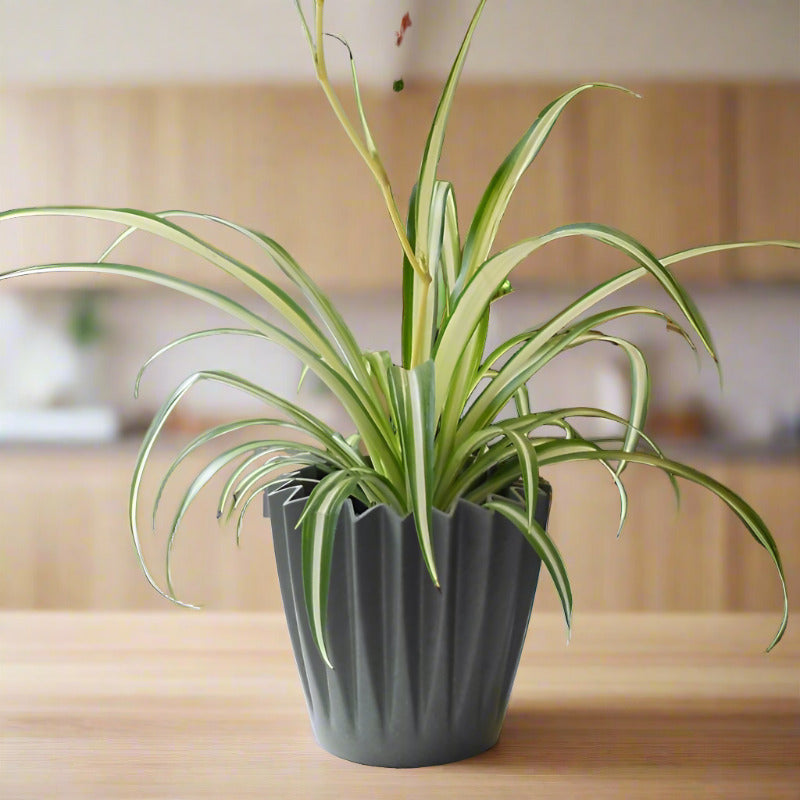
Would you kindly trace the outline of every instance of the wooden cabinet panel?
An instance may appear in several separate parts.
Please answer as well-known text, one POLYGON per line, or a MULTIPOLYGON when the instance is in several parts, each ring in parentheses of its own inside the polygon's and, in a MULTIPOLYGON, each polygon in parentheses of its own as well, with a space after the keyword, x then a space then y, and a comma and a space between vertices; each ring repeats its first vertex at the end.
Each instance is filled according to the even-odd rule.
MULTIPOLYGON (((784 85, 736 87, 733 91, 736 117, 736 192, 735 197, 736 239, 778 238, 800 240, 800 84, 784 85)), ((760 248, 739 252, 733 260, 735 276, 740 279, 759 280, 800 280, 800 255, 795 251, 779 248, 760 248)))
MULTIPOLYGON (((0 109, 5 124, 0 129, 0 164, 4 178, 0 190, 0 208, 45 204, 79 204, 142 208, 146 210, 187 209, 219 215, 261 230, 282 243, 322 285, 342 290, 365 289, 401 284, 401 255, 377 187, 316 88, 221 88, 7 90, 0 93, 0 109)), ((83 221, 46 219, 5 222, 0 230, 0 271, 23 264, 95 259, 120 229, 116 226, 83 221)), ((235 284, 214 267, 146 234, 136 234, 118 252, 118 261, 131 260, 209 285, 229 287, 235 284)), ((283 277, 262 252, 238 235, 214 225, 191 223, 187 225, 223 248, 258 264, 281 281, 283 277)), ((374 111, 376 137, 385 141, 393 123, 386 95, 366 93, 365 100, 374 111)), ((25 284, 27 288, 108 284, 100 279, 81 276, 42 276, 25 284)), ((133 280, 110 284, 135 288, 133 280)), ((386 161, 393 162, 391 140, 386 161)))
MULTIPOLYGON (((256 228, 279 240, 322 285, 343 290, 401 287, 401 253, 379 191, 316 88, 210 87, 139 89, 5 90, 0 95, 4 126, 0 133, 0 164, 7 179, 0 188, 1 208, 41 204, 90 204, 151 209, 183 208, 213 213, 256 228)), ((463 86, 456 99, 439 175, 456 183, 463 234, 486 185, 500 163, 547 103, 566 88, 552 86, 463 86)), ((570 107, 519 186, 498 235, 497 248, 579 218, 580 110, 570 107)), ((439 87, 410 87, 400 95, 365 91, 365 106, 403 217, 439 95, 439 87)), ((51 219, 6 223, 0 230, 0 270, 28 263, 94 259, 116 234, 116 227, 91 222, 51 219)), ((231 286, 230 280, 209 265, 149 236, 136 234, 118 252, 119 260, 131 260, 214 286, 231 286)), ((557 284, 572 281, 577 273, 577 243, 565 239, 548 246, 517 271, 518 279, 557 284)), ((214 226, 188 222, 189 227, 238 256, 273 269, 264 255, 236 234, 214 226)), ((74 275, 40 277, 25 287, 96 285, 99 279, 74 275)), ((128 281, 109 284, 134 288, 139 285, 128 281)))
MULTIPOLYGON (((614 226, 637 238, 657 255, 665 255, 683 249, 724 239, 721 152, 722 91, 717 87, 689 85, 646 85, 639 88, 643 97, 639 100, 623 93, 597 89, 580 99, 586 127, 585 166, 580 205, 582 219, 614 226)), ((612 276, 630 263, 620 252, 594 242, 582 244, 580 268, 586 280, 598 281, 612 276)), ((716 256, 708 256, 675 268, 680 278, 698 283, 715 283, 723 278, 722 261, 716 256)))
MULTIPOLYGON (((629 516, 620 539, 615 538, 619 509, 617 492, 606 471, 586 465, 561 465, 546 472, 554 487, 554 505, 549 529, 562 552, 572 581, 576 610, 734 610, 761 611, 780 609, 780 587, 772 562, 726 505, 711 493, 681 480, 681 511, 677 512, 671 487, 665 477, 653 469, 631 465, 623 476, 630 496, 629 516)), ((690 459, 697 467, 741 493, 761 514, 771 527, 781 550, 790 593, 795 585, 800 592, 800 548, 797 530, 800 518, 800 463, 793 461, 727 463, 723 461, 690 459)), ((543 574, 537 596, 536 607, 554 610, 561 607, 549 577, 543 574)))
MULTIPOLYGON (((303 87, 170 87, 127 89, 4 89, 0 94, 1 208, 54 203, 205 210, 254 227, 279 240, 322 285, 344 290, 400 287, 401 254, 377 187, 315 87, 303 87)), ((797 85, 726 87, 720 85, 656 84, 640 87, 643 100, 600 88, 583 94, 568 107, 516 192, 497 237, 498 248, 569 222, 596 221, 624 229, 661 255, 694 245, 729 239, 777 236, 800 239, 800 89, 797 85)), ((570 86, 542 85, 461 86, 454 104, 439 173, 457 187, 462 233, 466 233, 471 216, 491 175, 545 105, 570 86)), ((399 95, 367 90, 365 105, 403 216, 440 91, 438 86, 410 86, 399 95)), ((49 219, 5 222, 0 227, 0 270, 37 261, 94 259, 118 230, 102 223, 49 219)), ((599 281, 629 264, 619 252, 598 243, 565 239, 547 246, 517 270, 517 280, 559 285, 599 281)), ((797 253, 775 250, 749 250, 742 254, 709 256, 675 268, 684 281, 712 284, 730 278, 800 280, 797 253)), ((119 250, 119 260, 134 260, 222 288, 233 284, 216 269, 144 234, 135 236, 119 250)), ((189 224, 201 235, 270 272, 271 264, 255 247, 217 226, 189 224)), ((98 278, 43 276, 25 287, 98 285, 98 278)), ((129 280, 111 286, 138 287, 129 280)))
MULTIPOLYGON (((103 205, 153 208, 152 176, 157 167, 154 157, 152 130, 152 97, 147 93, 108 89, 8 90, 0 92, 0 168, 4 177, 0 185, 0 205, 1 209, 41 205, 103 205)), ((117 226, 91 221, 51 217, 4 221, 0 227, 0 270, 37 263, 95 260, 121 229, 117 226)), ((15 284, 20 288, 103 286, 120 287, 133 284, 86 275, 46 275, 15 284)), ((129 255, 146 258, 149 252, 144 241, 128 243, 125 250, 129 255)))
MULTIPOLYGON (((730 486, 742 494, 759 512, 773 533, 781 554, 791 606, 795 610, 800 589, 800 463, 763 463, 754 466, 748 463, 737 464, 730 469, 730 486)), ((737 528, 735 518, 726 514, 726 533, 730 573, 737 577, 727 584, 726 606, 733 610, 765 611, 782 607, 782 595, 773 563, 763 548, 759 547, 745 531, 737 528)))
MULTIPOLYGON (((669 482, 660 472, 632 464, 623 476, 630 495, 629 516, 620 538, 615 538, 619 511, 618 494, 607 472, 593 464, 573 464, 547 468, 546 475, 554 487, 554 504, 549 528, 564 557, 573 586, 576 615, 583 611, 668 610, 716 610, 779 611, 781 593, 772 563, 728 508, 712 494, 683 481, 681 510, 678 514, 669 482)), ((132 447, 67 450, 7 451, 0 463, 0 500, 5 511, 0 543, 0 608, 151 609, 169 610, 174 607, 151 590, 141 572, 129 536, 126 513, 130 474, 135 456, 132 447)), ((215 508, 217 484, 212 484, 189 511, 177 536, 174 558, 175 588, 181 598, 213 609, 282 610, 268 525, 254 503, 245 522, 240 550, 234 545, 234 528, 217 526, 215 508)), ((703 470, 742 493, 771 526, 782 553, 791 598, 800 593, 800 463, 796 460, 730 462, 689 459, 703 470)), ((158 535, 152 535, 146 512, 140 519, 145 556, 155 578, 163 583, 165 536, 180 493, 202 466, 200 459, 181 467, 165 496, 158 522, 158 535)), ((536 608, 556 611, 561 607, 548 575, 543 571, 537 593, 536 608)), ((144 488, 151 498, 157 475, 167 466, 168 452, 159 453, 144 488)))
MULTIPOLYGON (((577 613, 582 608, 589 610, 716 610, 724 607, 724 585, 729 576, 724 537, 724 506, 710 494, 693 485, 681 482, 681 511, 677 509, 673 491, 666 477, 656 470, 638 465, 630 465, 623 476, 629 496, 628 516, 619 539, 615 536, 619 518, 619 494, 609 474, 598 465, 561 465, 547 475, 554 485, 554 504, 550 530, 563 554, 572 583, 577 613)), ((559 608, 558 601, 548 577, 543 577, 536 607, 559 608)), ((717 465, 715 475, 724 480, 717 465)))
MULTIPOLYGON (((317 88, 226 88, 159 91, 156 132, 163 171, 157 189, 160 206, 205 210, 260 230, 281 243, 320 284, 342 290, 364 289, 401 284, 402 255, 376 183, 339 126, 317 88)), ((214 240, 261 266, 270 277, 281 279, 278 269, 252 246, 243 248, 241 236, 215 227, 214 240)), ((364 99, 376 121, 375 136, 381 141, 390 127, 392 110, 386 108, 386 96, 367 92, 364 99)))
MULTIPOLYGON (((0 542, 0 562, 4 579, 0 580, 0 608, 136 609, 179 610, 149 587, 136 558, 127 523, 127 499, 135 452, 134 448, 95 448, 69 450, 7 451, 0 462, 0 500, 5 510, 0 542)), ((234 543, 235 528, 217 526, 213 485, 188 512, 176 539, 173 569, 176 590, 181 599, 215 609, 281 609, 268 524, 254 503, 243 527, 240 549, 234 543)), ((176 472, 174 485, 165 494, 158 522, 158 535, 152 535, 147 512, 140 516, 143 552, 153 575, 163 587, 165 539, 179 494, 202 466, 197 460, 176 472)), ((155 459, 143 496, 152 498, 156 477, 168 464, 166 452, 155 459)))

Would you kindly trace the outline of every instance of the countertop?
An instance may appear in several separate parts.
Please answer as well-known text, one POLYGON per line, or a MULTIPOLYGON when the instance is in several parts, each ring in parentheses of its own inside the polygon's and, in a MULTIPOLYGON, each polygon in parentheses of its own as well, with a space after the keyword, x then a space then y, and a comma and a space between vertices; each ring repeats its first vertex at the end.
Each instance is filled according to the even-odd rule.
POLYGON ((800 798, 800 638, 792 629, 769 656, 762 652, 779 620, 773 615, 587 614, 579 615, 568 647, 559 616, 534 613, 502 737, 495 749, 455 765, 409 770, 372 769, 336 759, 314 744, 283 618, 279 615, 184 613, 153 614, 10 612, 0 614, 0 797, 9 800, 28 798, 461 798, 674 798, 800 798))

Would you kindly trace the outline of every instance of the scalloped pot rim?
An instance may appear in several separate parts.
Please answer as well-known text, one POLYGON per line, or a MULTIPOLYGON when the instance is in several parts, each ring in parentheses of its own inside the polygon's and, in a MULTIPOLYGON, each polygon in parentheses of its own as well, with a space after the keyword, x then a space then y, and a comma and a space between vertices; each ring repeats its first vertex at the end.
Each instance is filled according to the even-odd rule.
MULTIPOLYGON (((307 500, 310 492, 306 491, 309 484, 319 479, 306 477, 309 472, 316 472, 315 468, 307 467, 287 477, 287 482, 265 492, 265 500, 263 506, 265 517, 269 518, 269 498, 277 498, 284 507, 304 504, 307 500)), ((378 513, 382 510, 399 518, 399 514, 385 503, 370 506, 363 511, 357 512, 354 506, 352 497, 348 497, 340 513, 347 513, 351 523, 358 523, 368 520, 370 514, 378 513)), ((459 507, 465 505, 475 513, 483 515, 488 521, 496 512, 460 497, 449 513, 434 507, 432 512, 435 519, 452 521, 459 507)), ((545 479, 540 477, 539 487, 552 498, 552 485, 545 479)), ((414 515, 410 513, 400 519, 404 523, 414 515)))

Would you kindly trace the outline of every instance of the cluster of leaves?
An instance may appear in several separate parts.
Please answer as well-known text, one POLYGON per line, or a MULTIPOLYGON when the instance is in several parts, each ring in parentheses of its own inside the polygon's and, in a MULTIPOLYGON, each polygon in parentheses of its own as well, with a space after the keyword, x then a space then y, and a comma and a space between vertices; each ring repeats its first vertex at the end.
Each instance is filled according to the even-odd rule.
POLYGON ((776 544, 762 519, 744 500, 712 478, 667 458, 643 432, 650 392, 648 362, 635 344, 600 330, 607 322, 635 315, 657 317, 695 349, 689 329, 716 362, 711 334, 699 310, 669 269, 674 264, 705 253, 764 244, 800 247, 789 241, 728 243, 696 248, 659 258, 631 236, 606 226, 588 223, 564 225, 493 253, 495 235, 519 180, 541 149, 562 112, 573 99, 594 87, 628 91, 608 84, 583 84, 545 107, 493 175, 462 240, 453 185, 436 177, 449 113, 472 36, 486 1, 480 1, 446 82, 428 136, 406 222, 402 220, 366 119, 351 53, 352 80, 359 125, 353 125, 328 79, 324 55, 323 0, 316 0, 312 27, 295 0, 320 84, 345 131, 377 180, 403 250, 402 365, 394 364, 388 352, 362 351, 348 326, 325 295, 282 246, 264 234, 217 217, 182 211, 154 213, 125 209, 58 207, 18 209, 0 214, 0 219, 45 215, 70 215, 122 224, 126 228, 96 262, 40 265, 5 273, 0 279, 45 272, 95 272, 123 275, 171 288, 228 313, 238 326, 197 331, 168 344, 148 361, 189 340, 220 335, 255 337, 282 345, 331 390, 348 414, 357 432, 345 437, 296 404, 225 370, 193 373, 166 399, 144 437, 132 479, 129 512, 135 546, 148 581, 161 593, 178 602, 172 583, 171 558, 176 531, 189 505, 213 476, 230 467, 218 504, 218 518, 237 519, 237 541, 244 512, 258 495, 292 478, 286 471, 312 465, 322 476, 312 488, 301 520, 305 594, 312 631, 322 656, 329 662, 325 639, 326 607, 335 526, 342 506, 351 496, 368 505, 383 504, 415 519, 421 553, 433 582, 439 585, 431 535, 433 507, 449 512, 461 498, 502 514, 514 523, 541 557, 558 590, 567 626, 572 616, 572 594, 564 563, 552 539, 535 518, 540 468, 564 461, 596 460, 607 469, 621 496, 621 526, 628 504, 621 476, 629 461, 663 469, 677 489, 676 477, 699 483, 719 496, 737 515, 774 562, 783 587, 784 614, 771 648, 784 634, 788 610, 783 572, 776 544), (177 467, 199 447, 238 431, 254 432, 253 439, 220 452, 193 480, 173 517, 167 544, 166 588, 161 588, 143 561, 137 515, 143 473, 157 439, 174 408, 194 385, 208 380, 257 397, 276 414, 215 427, 189 442, 164 476, 153 509, 153 519, 163 488, 177 467), (486 339, 492 302, 508 291, 508 276, 521 261, 557 238, 588 237, 614 248, 631 261, 631 268, 591 289, 548 320, 518 333, 487 354, 486 339), (627 419, 590 406, 532 411, 527 385, 540 369, 562 353, 593 341, 620 347, 630 364, 631 402, 627 419), (222 293, 165 274, 110 260, 120 243, 135 232, 147 232, 199 256, 234 277, 278 312, 288 331, 222 293), (273 280, 196 236, 180 222, 195 217, 236 231, 265 251, 302 301, 273 280), (643 306, 621 306, 597 312, 596 305, 645 276, 652 277, 676 306, 683 325, 661 310, 643 306), (620 428, 618 438, 597 439, 580 435, 579 419, 591 417, 614 421, 620 428), (511 405, 515 413, 507 419, 499 413, 511 405))

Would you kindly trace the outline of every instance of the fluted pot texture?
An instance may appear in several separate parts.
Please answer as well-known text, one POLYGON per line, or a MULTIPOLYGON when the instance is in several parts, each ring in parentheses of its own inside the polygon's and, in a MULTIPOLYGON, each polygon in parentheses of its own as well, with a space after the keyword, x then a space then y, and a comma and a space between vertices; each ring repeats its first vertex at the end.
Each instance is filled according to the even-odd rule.
MULTIPOLYGON (((451 515, 434 509, 433 542, 441 589, 433 586, 421 556, 413 517, 402 518, 384 505, 360 510, 348 500, 339 518, 334 542, 327 629, 333 670, 325 665, 312 639, 302 587, 301 532, 296 526, 310 490, 308 483, 295 482, 265 495, 265 514, 270 516, 281 592, 292 644, 316 739, 323 748, 340 757, 363 764, 392 767, 426 766, 464 759, 490 749, 499 738, 528 625, 541 561, 516 527, 502 516, 460 499, 451 515)), ((550 484, 541 483, 536 518, 545 527, 551 500, 550 484)))

